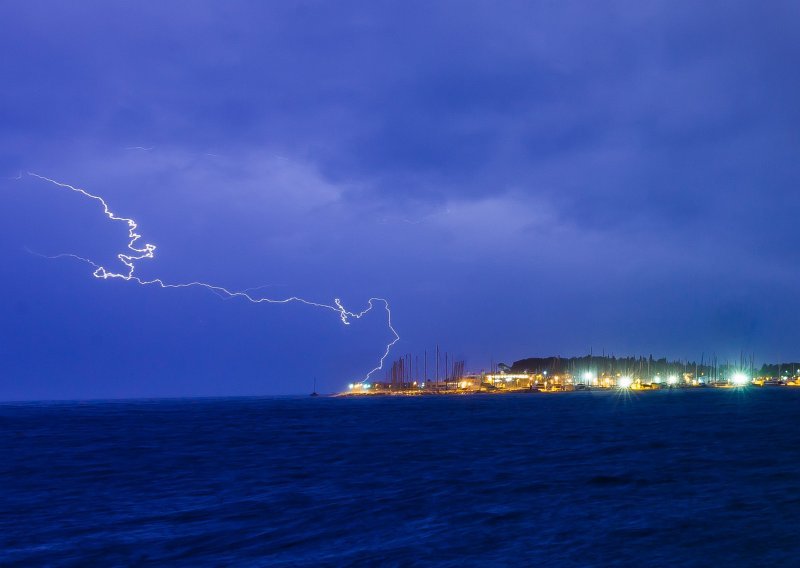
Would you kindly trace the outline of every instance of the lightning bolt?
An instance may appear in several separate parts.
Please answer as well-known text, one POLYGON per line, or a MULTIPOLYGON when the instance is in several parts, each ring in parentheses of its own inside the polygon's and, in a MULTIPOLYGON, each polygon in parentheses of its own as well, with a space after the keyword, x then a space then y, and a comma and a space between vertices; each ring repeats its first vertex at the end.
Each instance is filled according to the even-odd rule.
POLYGON ((69 258, 76 259, 88 264, 94 268, 93 276, 102 280, 119 279, 145 286, 156 286, 166 289, 199 287, 204 288, 226 299, 240 298, 255 304, 281 304, 298 303, 335 312, 344 325, 350 325, 350 319, 359 319, 374 309, 376 303, 382 304, 386 312, 387 325, 394 338, 387 344, 376 366, 367 373, 362 381, 367 381, 373 374, 381 369, 392 348, 401 338, 393 326, 390 304, 385 298, 375 297, 369 298, 366 308, 359 312, 348 311, 341 302, 339 298, 335 298, 333 304, 319 303, 295 296, 279 299, 255 297, 246 290, 239 291, 204 282, 196 281, 184 283, 168 283, 159 278, 147 280, 135 275, 137 261, 155 258, 156 245, 148 243, 138 245, 143 236, 137 232, 138 225, 135 219, 117 216, 113 213, 104 199, 85 190, 32 172, 27 172, 28 175, 66 189, 98 202, 102 207, 105 215, 109 220, 125 223, 128 229, 127 251, 119 253, 117 257, 127 269, 121 272, 114 272, 91 260, 71 253, 65 253, 45 258, 69 258))

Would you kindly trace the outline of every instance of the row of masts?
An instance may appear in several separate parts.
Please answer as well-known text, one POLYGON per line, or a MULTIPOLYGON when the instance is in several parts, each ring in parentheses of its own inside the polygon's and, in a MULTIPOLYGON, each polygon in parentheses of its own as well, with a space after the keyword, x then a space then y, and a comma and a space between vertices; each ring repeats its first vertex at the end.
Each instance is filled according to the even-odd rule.
MULTIPOLYGON (((406 388, 410 386, 428 385, 435 387, 459 382, 465 377, 465 360, 457 360, 450 352, 442 352, 438 344, 433 351, 433 360, 429 361, 428 350, 424 350, 422 357, 409 353, 403 355, 392 363, 391 367, 386 369, 385 382, 395 388, 406 388)), ((700 362, 675 361, 670 364, 682 364, 685 374, 694 371, 694 377, 705 375, 711 380, 720 380, 721 370, 728 371, 735 366, 728 362, 720 364, 715 353, 707 363, 703 352, 700 362)), ((651 357, 641 357, 636 361, 640 375, 650 376, 658 362, 651 357)), ((749 377, 755 372, 754 354, 746 355, 741 351, 737 369, 743 371, 749 371, 749 377)), ((500 364, 496 365, 492 360, 492 373, 509 368, 500 364)), ((595 358, 590 352, 589 358, 590 368, 595 367, 595 358)), ((605 352, 597 363, 607 360, 605 352)), ((578 369, 572 369, 573 375, 578 369)), ((635 368, 629 371, 636 372, 635 368)), ((575 366, 574 360, 571 366, 575 366)))
POLYGON ((429 366, 428 350, 424 350, 421 362, 420 356, 409 353, 405 354, 393 362, 391 368, 386 369, 386 383, 392 385, 393 388, 404 388, 408 385, 415 384, 430 384, 435 387, 444 383, 445 387, 450 383, 459 381, 465 376, 465 360, 456 360, 452 354, 448 352, 443 353, 437 344, 433 353, 433 360, 429 366))

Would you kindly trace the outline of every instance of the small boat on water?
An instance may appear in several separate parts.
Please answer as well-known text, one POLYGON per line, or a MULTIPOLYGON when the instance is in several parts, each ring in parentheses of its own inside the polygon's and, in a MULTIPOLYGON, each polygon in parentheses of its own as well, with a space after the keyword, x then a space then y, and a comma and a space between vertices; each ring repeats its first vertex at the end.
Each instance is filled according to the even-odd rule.
POLYGON ((316 390, 316 378, 314 378, 314 384, 313 391, 310 395, 310 396, 315 397, 319 396, 319 395, 316 390))

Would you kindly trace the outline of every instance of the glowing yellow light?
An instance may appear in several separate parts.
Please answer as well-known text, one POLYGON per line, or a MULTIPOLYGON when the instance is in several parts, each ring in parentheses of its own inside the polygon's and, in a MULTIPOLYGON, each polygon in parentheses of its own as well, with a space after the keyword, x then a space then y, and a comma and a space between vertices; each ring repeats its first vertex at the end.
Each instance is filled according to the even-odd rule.
POLYGON ((618 381, 618 386, 621 388, 626 389, 631 387, 633 383, 632 377, 626 376, 625 377, 621 377, 618 381))

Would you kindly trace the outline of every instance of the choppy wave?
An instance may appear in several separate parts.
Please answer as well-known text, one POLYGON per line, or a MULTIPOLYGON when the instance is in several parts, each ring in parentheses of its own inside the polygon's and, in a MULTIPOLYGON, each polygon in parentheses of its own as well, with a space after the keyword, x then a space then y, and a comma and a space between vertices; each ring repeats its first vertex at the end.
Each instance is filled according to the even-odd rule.
POLYGON ((239 566, 406 565, 410 564, 571 566, 602 565, 793 565, 800 551, 796 522, 800 513, 800 446, 796 434, 800 389, 629 393, 579 393, 457 397, 208 399, 0 405, 0 564, 39 565, 235 565, 239 566))

